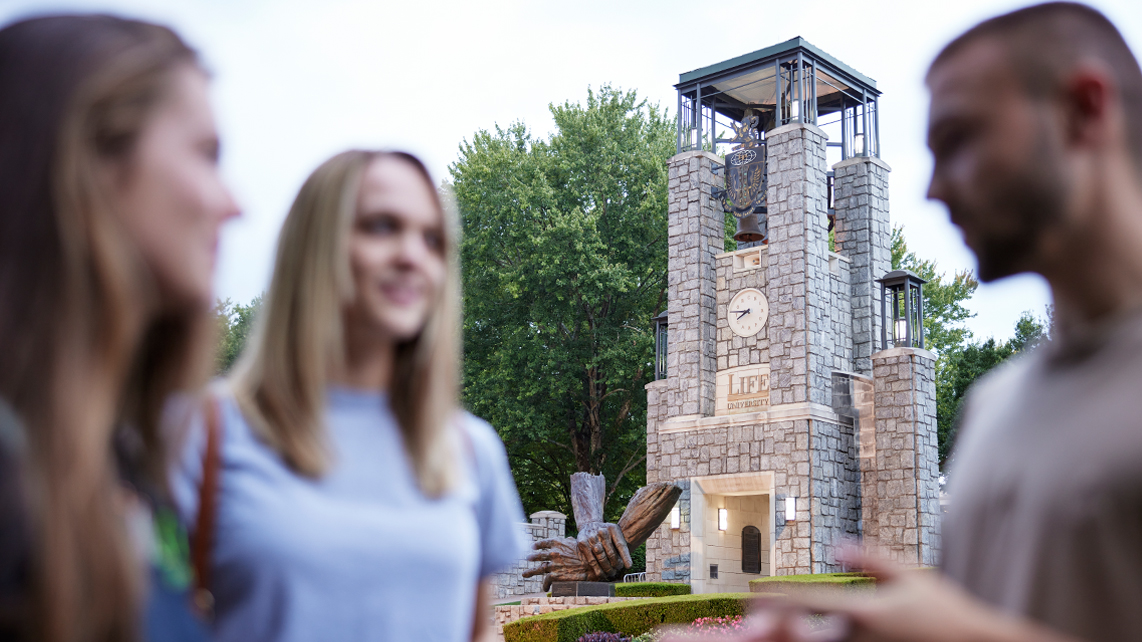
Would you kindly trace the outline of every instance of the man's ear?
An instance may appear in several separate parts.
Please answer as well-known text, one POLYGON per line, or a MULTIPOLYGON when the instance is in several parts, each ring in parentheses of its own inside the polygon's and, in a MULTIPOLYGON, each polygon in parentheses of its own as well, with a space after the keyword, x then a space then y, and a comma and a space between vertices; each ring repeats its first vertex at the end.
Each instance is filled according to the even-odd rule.
POLYGON ((1093 148, 1102 147, 1124 135, 1119 91, 1114 78, 1099 60, 1080 63, 1065 78, 1062 84, 1060 99, 1062 104, 1067 142, 1076 146, 1093 148))

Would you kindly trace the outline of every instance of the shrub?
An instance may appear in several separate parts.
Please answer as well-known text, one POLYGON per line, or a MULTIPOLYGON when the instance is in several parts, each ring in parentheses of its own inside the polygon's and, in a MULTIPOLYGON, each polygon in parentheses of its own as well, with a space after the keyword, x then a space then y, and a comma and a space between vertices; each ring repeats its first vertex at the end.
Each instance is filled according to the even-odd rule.
POLYGON ((633 582, 615 584, 615 596, 620 597, 660 597, 674 595, 691 595, 691 585, 683 583, 657 582, 633 582))
POLYGON ((835 589, 839 588, 855 590, 873 590, 876 582, 875 578, 861 573, 828 573, 826 574, 816 574, 773 576, 750 580, 749 584, 751 592, 783 593, 790 591, 800 591, 818 589, 835 589))
POLYGON ((593 633, 589 633, 579 638, 578 642, 630 642, 630 638, 621 635, 616 633, 608 632, 595 632, 593 633))
POLYGON ((713 594, 668 596, 582 607, 522 618, 504 627, 505 642, 575 642, 581 637, 592 632, 611 632, 629 636, 641 635, 662 624, 688 624, 699 618, 744 615, 746 604, 751 597, 749 593, 713 594))

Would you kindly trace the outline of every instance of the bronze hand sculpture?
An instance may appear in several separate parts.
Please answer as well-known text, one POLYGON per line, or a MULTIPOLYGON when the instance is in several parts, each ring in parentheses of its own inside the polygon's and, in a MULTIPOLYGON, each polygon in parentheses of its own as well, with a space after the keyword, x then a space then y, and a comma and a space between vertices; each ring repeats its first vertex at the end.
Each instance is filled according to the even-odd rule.
POLYGON ((553 581, 613 581, 632 565, 629 549, 643 543, 663 520, 681 494, 681 489, 671 483, 657 483, 639 489, 631 500, 617 524, 604 522, 602 517, 605 482, 603 476, 576 472, 572 477, 572 508, 579 531, 577 538, 555 538, 538 541, 534 545, 535 552, 528 556, 527 560, 542 562, 539 566, 524 572, 523 578, 546 573, 543 588, 546 592, 553 581))

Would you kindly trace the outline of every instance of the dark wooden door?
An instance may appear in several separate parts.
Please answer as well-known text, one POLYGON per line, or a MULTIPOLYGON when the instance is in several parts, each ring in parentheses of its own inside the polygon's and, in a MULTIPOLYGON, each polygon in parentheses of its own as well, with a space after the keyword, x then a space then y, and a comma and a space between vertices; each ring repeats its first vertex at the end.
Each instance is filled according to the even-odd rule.
POLYGON ((745 526, 742 530, 741 539, 742 551, 741 556, 743 573, 761 574, 761 550, 760 533, 759 529, 753 526, 745 526))

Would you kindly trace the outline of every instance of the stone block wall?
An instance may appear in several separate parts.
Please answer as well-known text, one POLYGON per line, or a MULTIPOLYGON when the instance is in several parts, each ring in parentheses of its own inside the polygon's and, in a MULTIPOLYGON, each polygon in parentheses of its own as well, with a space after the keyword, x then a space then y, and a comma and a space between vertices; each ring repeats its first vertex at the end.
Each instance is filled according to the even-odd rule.
POLYGON ((676 396, 668 411, 670 415, 712 415, 714 411, 716 362, 715 345, 716 317, 715 291, 716 275, 716 256, 724 250, 724 217, 720 203, 711 197, 712 188, 721 187, 723 179, 712 171, 713 166, 722 164, 721 158, 708 152, 697 151, 680 153, 669 160, 668 195, 669 249, 668 294, 668 318, 670 337, 666 367, 676 396))
POLYGON ((910 565, 935 565, 939 548, 938 524, 939 509, 934 368, 935 356, 926 350, 911 348, 892 348, 872 355, 875 396, 875 455, 862 458, 864 535, 867 541, 881 546, 890 557, 900 563, 910 565))
MULTIPOLYGON (((525 559, 520 559, 511 567, 492 576, 490 580, 495 599, 542 592, 543 575, 528 578, 521 577, 524 571, 538 566, 540 562, 529 562, 525 559)), ((548 538, 565 537, 566 516, 556 511, 540 511, 530 515, 531 523, 519 525, 528 530, 533 542, 548 538)))
POLYGON ((879 349, 880 342, 879 286, 874 282, 890 271, 890 249, 891 227, 889 219, 888 184, 889 166, 879 159, 871 157, 854 157, 834 165, 835 245, 837 252, 851 260, 851 280, 853 343, 853 370, 866 375, 871 374, 873 369, 871 355, 879 349))
POLYGON ((493 623, 497 639, 503 640, 503 626, 525 617, 550 613, 580 607, 614 603, 645 598, 627 597, 530 597, 521 599, 519 605, 497 605, 494 609, 493 623))
POLYGON ((797 574, 813 572, 810 550, 811 520, 809 498, 811 494, 809 448, 811 419, 801 419, 760 424, 722 425, 656 435, 655 452, 651 453, 648 444, 648 482, 650 478, 650 460, 658 459, 655 474, 658 481, 677 480, 685 488, 681 502, 681 528, 673 531, 666 522, 656 530, 647 546, 647 579, 686 581, 690 576, 682 577, 683 565, 689 573, 689 554, 691 549, 690 478, 744 472, 774 471, 774 488, 782 496, 799 497, 797 521, 787 524, 779 517, 776 523, 774 574, 797 574))
POLYGON ((825 156, 826 135, 815 126, 796 123, 774 129, 767 134, 768 160, 768 221, 769 239, 767 277, 767 294, 771 309, 767 327, 770 357, 771 405, 811 402, 827 405, 831 400, 831 373, 834 367, 832 345, 825 339, 833 311, 829 307, 830 275, 827 245, 827 190, 825 156))
POLYGON ((670 377, 648 383, 645 387, 647 395, 647 456, 646 463, 648 483, 674 480, 668 476, 669 460, 663 462, 660 457, 659 428, 668 418, 668 410, 673 404, 676 394, 670 377))
POLYGON ((689 582, 691 575, 690 555, 691 537, 691 517, 690 484, 688 479, 677 479, 676 482, 683 490, 678 502, 680 510, 680 529, 671 529, 668 519, 656 529, 646 543, 646 581, 668 581, 689 582))
POLYGON ((813 573, 837 572, 842 570, 835 557, 835 548, 846 539, 855 539, 861 535, 861 474, 859 460, 858 444, 854 434, 854 421, 827 422, 812 421, 811 443, 811 512, 813 516, 813 573))
POLYGON ((851 280, 850 261, 842 255, 830 253, 829 258, 830 273, 828 299, 826 306, 828 321, 824 329, 826 343, 833 356, 831 367, 836 370, 849 371, 853 369, 853 314, 851 293, 852 285, 851 280))
POLYGON ((768 252, 765 246, 750 248, 754 252, 759 252, 760 265, 756 267, 739 266, 742 256, 753 253, 738 251, 717 256, 717 304, 716 323, 717 339, 716 350, 718 370, 747 365, 770 362, 767 335, 763 330, 753 337, 740 337, 729 328, 727 307, 732 297, 742 289, 753 288, 766 292, 766 264, 768 252))

